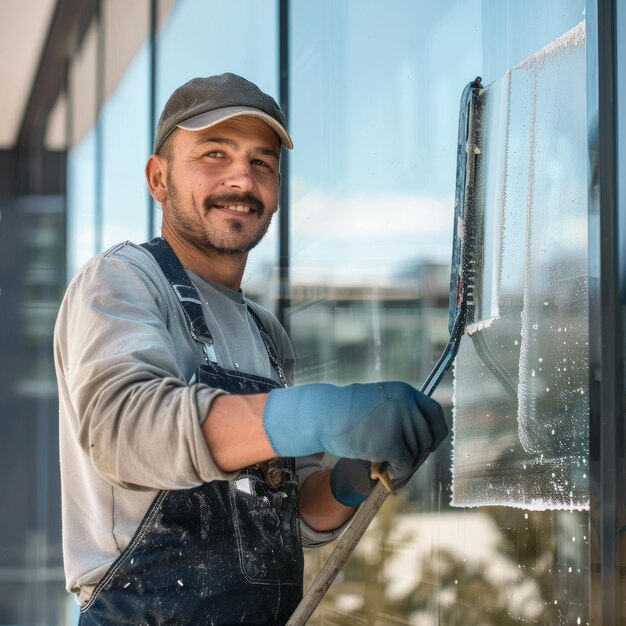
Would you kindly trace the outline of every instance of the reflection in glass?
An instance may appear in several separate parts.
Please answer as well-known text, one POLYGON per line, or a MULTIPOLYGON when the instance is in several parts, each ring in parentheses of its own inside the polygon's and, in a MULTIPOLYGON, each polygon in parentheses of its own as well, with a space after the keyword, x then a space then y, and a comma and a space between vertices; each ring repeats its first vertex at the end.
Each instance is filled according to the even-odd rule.
POLYGON ((149 133, 147 112, 149 107, 149 58, 147 40, 148 35, 150 3, 146 0, 135 0, 131 3, 120 0, 106 0, 102 7, 102 24, 104 40, 104 103, 100 112, 100 122, 102 131, 103 223, 102 244, 103 250, 121 241, 129 240, 140 243, 148 239, 147 224, 148 196, 144 175, 145 162, 149 153, 149 133))
POLYGON ((68 277, 72 276, 82 264, 97 252, 95 227, 96 219, 96 135, 94 127, 96 118, 96 92, 97 28, 93 23, 85 35, 80 49, 74 58, 69 70, 69 97, 71 117, 69 128, 70 147, 68 151, 67 200, 68 244, 68 277))
MULTIPOLYGON (((296 146, 291 159, 291 331, 298 357, 298 382, 324 381, 338 383, 400 378, 420 386, 447 340, 447 311, 459 96, 468 81, 481 74, 484 85, 579 22, 585 3, 568 0, 515 2, 453 0, 447 3, 398 1, 391 5, 372 0, 318 1, 314 3, 290 3, 291 129, 296 146)), ((313 625, 408 624, 419 626, 495 626, 525 624, 588 624, 588 517, 585 511, 534 511, 502 506, 450 507, 452 441, 447 440, 398 494, 388 500, 309 623, 313 625)), ((485 119, 490 129, 484 149, 485 199, 485 277, 481 319, 501 316, 489 329, 504 344, 497 356, 513 381, 515 394, 506 393, 497 379, 474 385, 478 404, 501 402, 492 412, 510 416, 510 439, 518 441, 517 403, 526 249, 526 195, 515 188, 514 177, 525 183, 529 157, 513 162, 510 186, 504 186, 502 168, 506 165, 508 89, 505 79, 492 84, 485 119), (505 190, 509 203, 517 200, 518 214, 505 216, 498 211, 505 190), (509 240, 494 236, 503 231, 509 240)), ((572 197, 572 187, 586 184, 578 165, 584 135, 565 133, 561 125, 548 131, 538 146, 539 185, 534 201, 554 204, 561 193, 572 197)), ((585 209, 575 202, 566 220, 569 243, 558 248, 583 264, 577 239, 586 235, 571 220, 585 209)), ((327 558, 332 546, 306 552, 306 586, 327 558)), ((435 392, 448 414, 452 390, 449 376, 435 392)), ((539 249, 535 273, 559 262, 539 249)), ((508 150, 522 143, 519 130, 511 127, 508 150)), ((557 82, 571 78, 565 65, 553 75, 557 82)), ((474 342, 465 336, 462 346, 472 348, 474 342)), ((570 90, 579 95, 579 81, 570 90)), ((529 315, 530 331, 537 320, 529 315)), ((565 119, 579 116, 575 109, 565 119)))
POLYGON ((483 197, 483 253, 476 280, 475 318, 463 338, 455 368, 455 433, 453 503, 465 506, 501 504, 534 508, 585 508, 588 504, 587 228, 585 74, 584 26, 583 22, 563 36, 511 70, 503 78, 482 90, 479 190, 483 197))

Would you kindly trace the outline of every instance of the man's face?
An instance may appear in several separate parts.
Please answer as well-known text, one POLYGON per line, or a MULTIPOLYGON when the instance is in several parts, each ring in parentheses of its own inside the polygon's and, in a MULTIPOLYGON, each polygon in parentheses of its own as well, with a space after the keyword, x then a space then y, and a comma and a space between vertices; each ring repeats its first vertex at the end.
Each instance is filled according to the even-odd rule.
POLYGON ((167 170, 167 199, 164 206, 170 222, 179 235, 195 247, 204 250, 210 249, 226 254, 243 255, 255 246, 266 233, 278 203, 280 142, 275 132, 261 120, 250 116, 241 116, 223 122, 203 131, 189 131, 177 129, 172 137, 172 148, 167 170))

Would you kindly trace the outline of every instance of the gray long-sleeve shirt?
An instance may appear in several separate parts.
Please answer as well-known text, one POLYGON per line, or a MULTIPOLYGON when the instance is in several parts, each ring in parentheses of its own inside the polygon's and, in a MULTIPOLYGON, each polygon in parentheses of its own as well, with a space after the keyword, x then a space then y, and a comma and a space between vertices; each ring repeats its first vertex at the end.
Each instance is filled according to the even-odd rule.
MULTIPOLYGON (((232 479, 237 473, 222 473, 210 456, 201 428, 212 401, 221 392, 201 384, 187 384, 203 360, 201 346, 190 337, 177 297, 150 253, 139 246, 125 242, 90 260, 71 281, 60 309, 55 330, 54 351, 59 390, 64 564, 68 591, 77 592, 79 605, 88 601, 94 587, 130 541, 158 490, 189 489, 207 481, 232 479)), ((188 272, 200 295, 207 325, 213 336, 218 361, 223 367, 277 379, 256 325, 241 294, 188 272)), ((255 304, 255 309, 273 340, 289 380, 293 379, 294 351, 283 328, 271 313, 255 304)), ((321 466, 321 454, 296 460, 300 484, 321 466)), ((302 524, 303 544, 311 546, 324 544, 341 532, 319 533, 302 524)))

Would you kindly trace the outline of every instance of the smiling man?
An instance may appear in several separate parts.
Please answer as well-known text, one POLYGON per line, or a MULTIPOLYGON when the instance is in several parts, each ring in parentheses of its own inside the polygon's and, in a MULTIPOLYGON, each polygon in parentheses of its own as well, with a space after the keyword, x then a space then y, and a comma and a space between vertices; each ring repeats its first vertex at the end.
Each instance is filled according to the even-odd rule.
POLYGON ((163 210, 162 236, 140 246, 126 241, 91 259, 70 282, 55 328, 55 359, 59 389, 64 561, 68 587, 81 606, 81 625, 146 624, 283 624, 302 598, 302 546, 319 546, 335 538, 373 487, 368 470, 371 461, 387 462, 396 486, 401 486, 448 433, 439 405, 404 382, 390 382, 345 386, 315 384, 292 387, 295 355, 286 333, 270 312, 247 299, 240 288, 249 251, 262 239, 278 206, 280 152, 292 146, 282 111, 271 97, 238 75, 227 74, 189 81, 171 95, 159 120, 154 150, 145 167, 149 191, 163 210), (331 471, 321 464, 324 451, 341 458, 331 471))
MULTIPOLYGON (((194 131, 182 128, 165 139, 160 151, 164 156, 153 155, 147 163, 147 177, 152 195, 163 206, 163 235, 179 254, 192 256, 184 261, 200 265, 203 271, 198 273, 206 276, 207 266, 213 265, 209 260, 227 259, 227 263, 221 264, 243 272, 247 254, 264 236, 277 209, 279 182, 279 161, 280 143, 276 132, 264 122, 254 116, 240 116, 221 122, 216 126, 194 131)), ((229 288, 238 289, 241 279, 241 274, 229 278, 229 288)))

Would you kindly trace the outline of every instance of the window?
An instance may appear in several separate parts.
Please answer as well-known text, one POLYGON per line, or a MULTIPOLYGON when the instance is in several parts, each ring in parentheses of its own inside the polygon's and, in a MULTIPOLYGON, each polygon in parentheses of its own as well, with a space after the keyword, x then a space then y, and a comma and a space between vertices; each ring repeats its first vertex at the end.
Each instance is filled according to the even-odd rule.
POLYGON ((121 241, 130 240, 140 244, 148 239, 148 193, 144 175, 146 160, 151 151, 149 140, 151 133, 149 126, 149 61, 148 38, 150 6, 148 0, 137 0, 130 3, 119 0, 107 0, 102 5, 102 22, 104 45, 104 77, 103 81, 104 101, 100 114, 102 133, 102 199, 103 221, 102 248, 105 249, 121 241))
MULTIPOLYGON (((452 236, 459 99, 466 84, 479 74, 496 104, 503 87, 495 81, 526 58, 559 38, 584 19, 584 3, 490 2, 415 3, 407 0, 390 7, 374 1, 291 3, 291 129, 296 146, 291 163, 292 281, 291 330, 299 359, 299 382, 322 380, 339 384, 400 377, 420 387, 447 339, 447 300, 452 236)), ((427 624, 586 623, 588 619, 588 515, 586 511, 534 510, 497 504, 451 507, 452 461, 460 457, 455 435, 455 450, 449 441, 420 469, 408 486, 387 502, 310 623, 386 623, 427 624)), ((541 142, 543 175, 537 179, 537 192, 549 206, 577 197, 564 226, 555 233, 552 227, 560 217, 552 212, 536 220, 537 271, 553 279, 547 286, 537 275, 538 288, 526 324, 554 325, 574 295, 572 285, 557 289, 558 276, 576 279, 585 265, 585 227, 578 218, 585 213, 586 171, 570 159, 570 151, 585 155, 585 128, 569 131, 580 119, 580 108, 571 105, 558 130, 541 142), (544 290, 549 289, 554 317, 542 317, 544 290), (570 244, 557 246, 554 237, 566 236, 570 244)), ((541 84, 537 90, 538 124, 552 124, 550 99, 556 92, 541 84)), ((447 376, 435 393, 451 420, 452 376, 447 376)), ((572 343, 586 339, 576 335, 585 320, 585 309, 576 308, 567 324, 572 343)), ((307 574, 311 580, 332 547, 307 554, 307 574)), ((538 80, 566 81, 571 69, 562 67, 551 75, 548 69, 538 80)), ((525 259, 523 247, 505 246, 505 254, 518 264, 525 259)), ((519 364, 520 344, 516 353, 506 349, 499 357, 519 364)), ((473 378, 467 389, 479 396, 487 389, 473 378)), ((524 346, 528 363, 541 357, 530 344, 524 346)), ((568 370, 544 384, 562 385, 568 370)), ((580 469, 582 498, 589 495, 580 469)), ((472 349, 472 340, 464 337, 463 348, 472 349)), ((571 405, 580 418, 585 407, 571 405)), ((512 99, 513 106, 524 106, 526 100, 512 99)), ((556 349, 544 359, 558 359, 556 349)))
POLYGON ((96 103, 97 27, 94 22, 90 27, 83 40, 81 47, 73 58, 69 72, 69 104, 71 115, 68 157, 67 195, 68 245, 68 273, 71 277, 81 265, 96 253, 96 218, 97 212, 96 181, 96 103))

